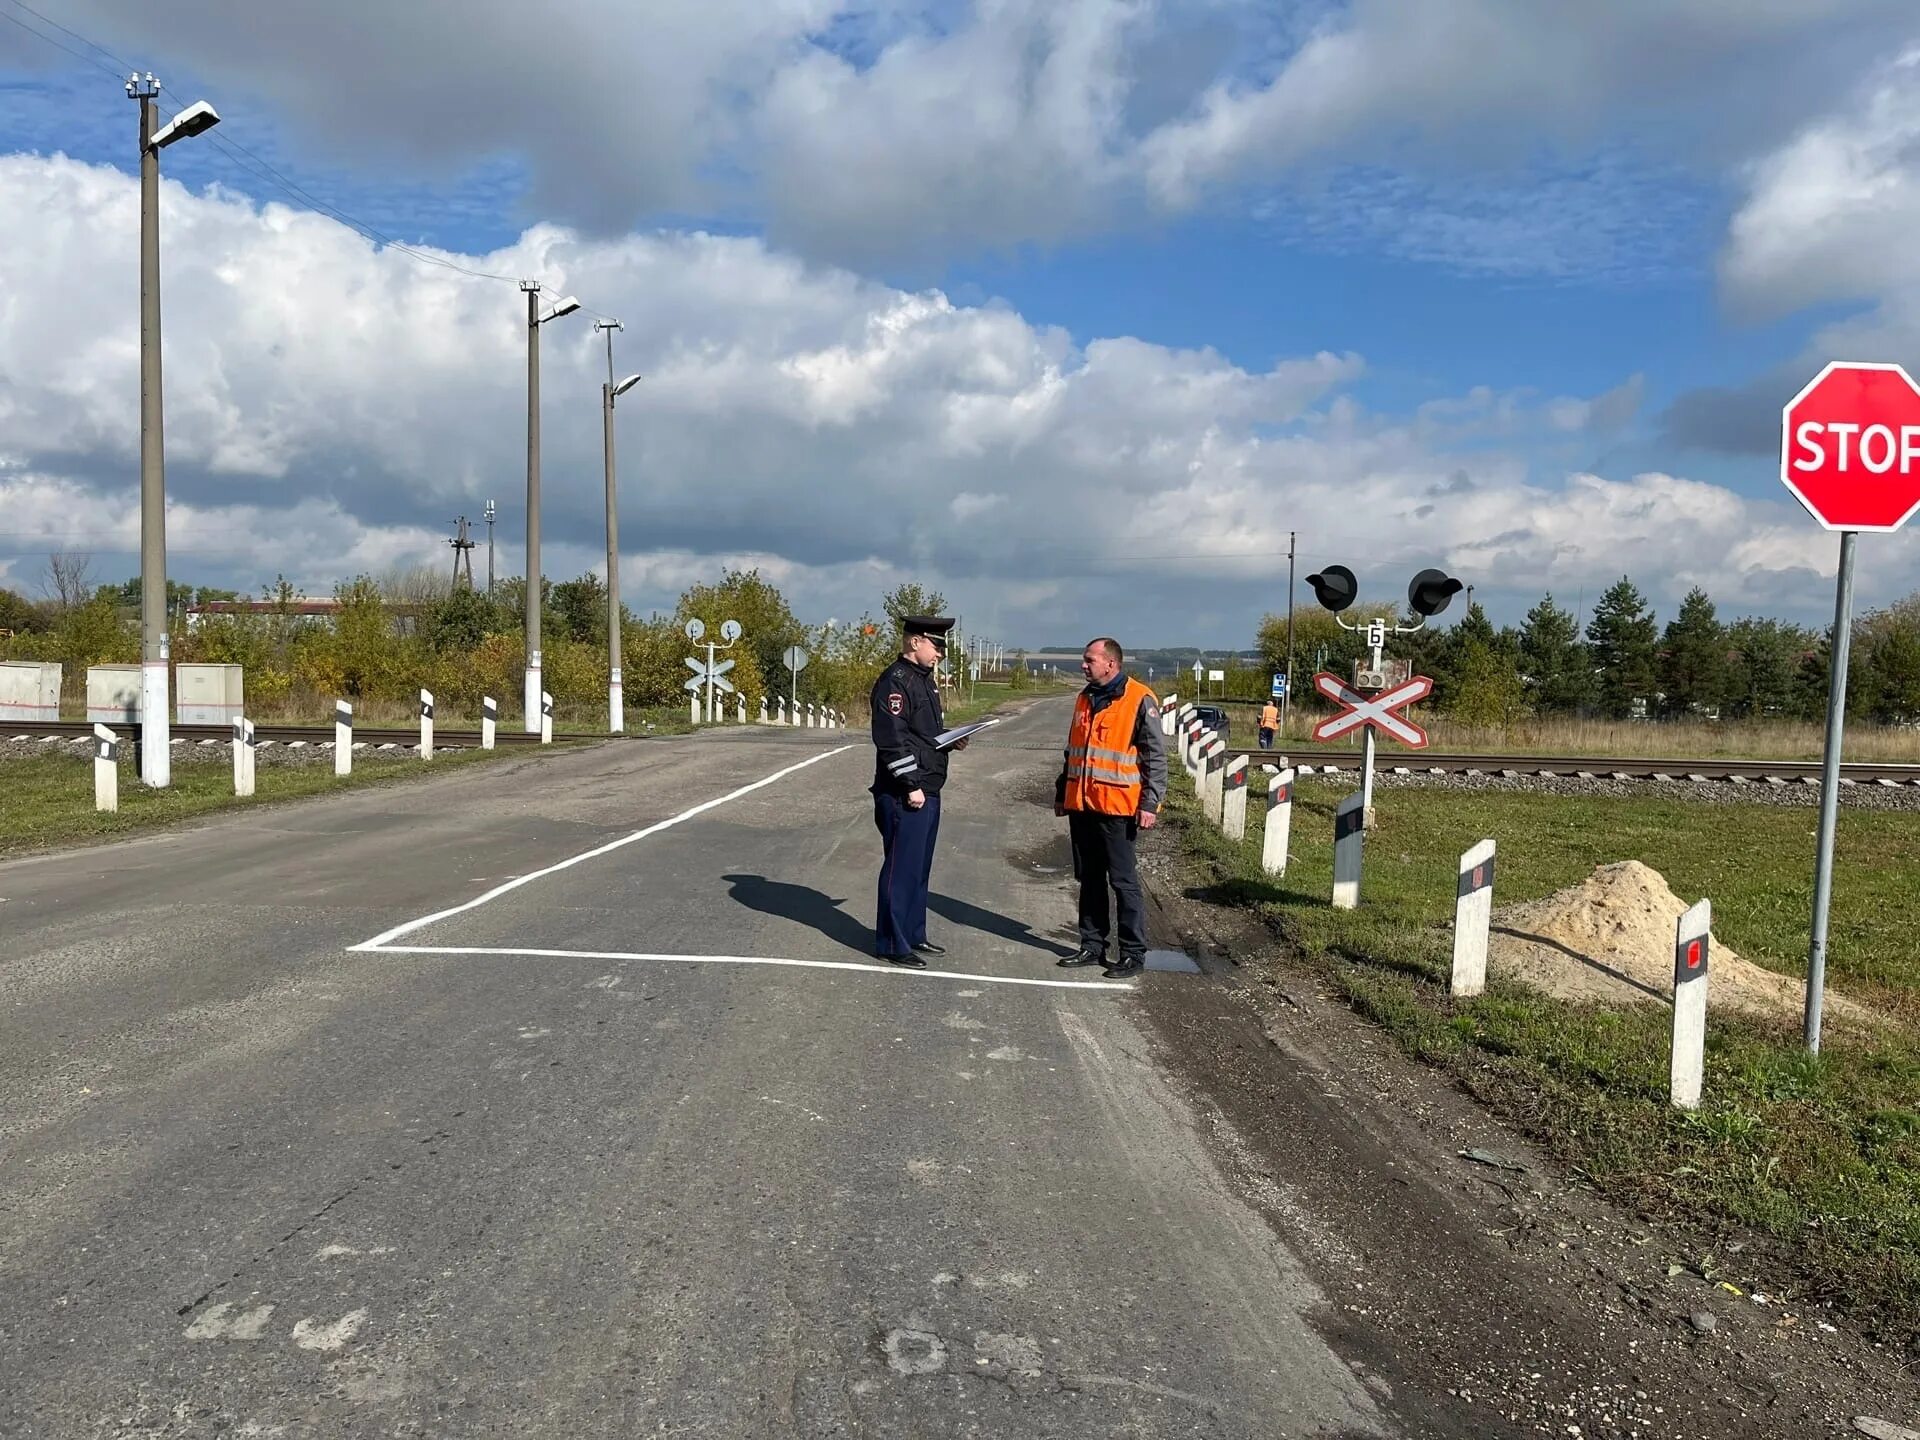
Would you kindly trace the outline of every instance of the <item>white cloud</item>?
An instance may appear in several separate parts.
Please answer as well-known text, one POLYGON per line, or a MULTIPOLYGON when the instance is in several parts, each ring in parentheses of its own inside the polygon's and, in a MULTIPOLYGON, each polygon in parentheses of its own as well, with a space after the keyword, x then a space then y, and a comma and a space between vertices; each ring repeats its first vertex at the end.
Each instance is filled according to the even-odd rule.
POLYGON ((1303 0, 1283 8, 1253 0, 558 0, 530 21, 525 5, 498 0, 409 7, 403 25, 385 0, 277 7, 272 24, 237 25, 219 0, 180 0, 159 10, 118 0, 67 0, 66 20, 128 52, 193 71, 237 121, 281 118, 310 152, 385 182, 523 164, 529 212, 612 235, 647 217, 693 214, 761 224, 777 244, 846 264, 883 259, 933 267, 956 255, 1080 236, 1197 206, 1212 192, 1362 162, 1396 167, 1359 181, 1382 216, 1369 241, 1420 259, 1507 271, 1550 226, 1546 273, 1667 263, 1648 215, 1667 215, 1670 186, 1648 185, 1626 154, 1712 169, 1764 147, 1827 103, 1839 79, 1914 32, 1910 0, 1610 0, 1607 4, 1549 5, 1527 0, 1303 0), (1435 175, 1523 175, 1534 189, 1545 164, 1554 200, 1520 231, 1510 219, 1517 195, 1497 180, 1473 196, 1442 198, 1425 188, 1435 175))
MULTIPOLYGON (((1770 586, 1819 569, 1819 551, 1776 532, 1778 507, 1670 476, 1541 478, 1527 455, 1574 425, 1595 432, 1638 400, 1636 382, 1591 399, 1483 391, 1403 417, 1372 415, 1342 391, 1365 369, 1356 355, 1296 356, 1254 373, 1209 350, 1176 350, 1124 336, 1077 340, 998 305, 970 307, 804 264, 755 240, 667 232, 598 241, 542 226, 478 264, 501 273, 542 273, 622 317, 618 364, 646 375, 618 412, 627 598, 644 610, 729 563, 761 565, 811 617, 856 614, 899 577, 928 580, 978 623, 1038 639, 1117 628, 1171 642, 1217 614, 1208 644, 1249 634, 1260 610, 1283 602, 1276 581, 1292 530, 1314 558, 1345 558, 1376 578, 1440 559, 1477 578, 1482 596, 1600 585, 1629 569, 1658 597, 1692 582, 1763 604, 1770 586)), ((305 590, 405 562, 442 566, 452 517, 500 501, 500 572, 518 572, 524 455, 525 310, 514 288, 462 278, 371 247, 324 218, 168 186, 164 194, 170 537, 180 577, 252 588, 281 572, 305 590)), ((14 156, 0 165, 0 455, 0 556, 85 547, 131 572, 137 484, 137 306, 128 244, 135 183, 107 168, 14 156)), ((563 577, 598 563, 601 525, 599 394, 605 355, 582 315, 542 330, 546 572, 563 577)), ((1875 571, 1880 586, 1913 578, 1912 559, 1875 571)))

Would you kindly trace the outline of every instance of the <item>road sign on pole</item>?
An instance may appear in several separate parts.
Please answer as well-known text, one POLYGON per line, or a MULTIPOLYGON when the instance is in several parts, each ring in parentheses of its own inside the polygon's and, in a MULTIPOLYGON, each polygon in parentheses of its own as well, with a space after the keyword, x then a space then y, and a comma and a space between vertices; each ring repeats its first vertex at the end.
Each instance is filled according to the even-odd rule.
POLYGON ((1819 1051, 1840 767, 1843 742, 1854 572, 1858 531, 1897 531, 1920 506, 1920 389, 1900 365, 1880 363, 1831 362, 1783 408, 1781 479, 1823 527, 1841 532, 1829 686, 1803 1038, 1809 1052, 1819 1051))
POLYGON ((1283 672, 1273 672, 1271 679, 1271 696, 1275 699, 1284 699, 1287 694, 1287 675, 1283 672))
POLYGON ((1363 695, 1332 674, 1321 672, 1314 676, 1315 690, 1342 708, 1339 713, 1317 724, 1312 733, 1316 740, 1332 740, 1362 727, 1378 731, 1415 748, 1424 748, 1428 742, 1427 734, 1422 728, 1398 712, 1400 708, 1426 697, 1432 690, 1431 678, 1416 675, 1405 682, 1370 697, 1363 695))

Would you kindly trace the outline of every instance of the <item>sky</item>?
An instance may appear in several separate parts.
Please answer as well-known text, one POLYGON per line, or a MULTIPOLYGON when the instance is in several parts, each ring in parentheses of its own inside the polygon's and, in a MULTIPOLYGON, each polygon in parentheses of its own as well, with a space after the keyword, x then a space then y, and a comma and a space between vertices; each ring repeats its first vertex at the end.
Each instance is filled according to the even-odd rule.
MULTIPOLYGON (((541 326, 543 570, 554 580, 605 567, 601 392, 611 318, 618 372, 645 375, 616 409, 623 598, 643 614, 729 567, 759 567, 809 622, 854 616, 905 579, 938 589, 975 630, 1019 647, 1108 632, 1136 645, 1249 646, 1263 613, 1285 611, 1288 537, 1298 534, 1299 574, 1339 561, 1382 599, 1430 564, 1460 576, 1498 622, 1518 622, 1543 592, 1580 613, 1626 572, 1665 618, 1699 584, 1722 611, 1826 623, 1838 547, 1779 483, 1780 407, 1829 359, 1920 362, 1920 11, 1908 0, 689 0, 549 0, 537 16, 506 0, 347 0, 285 8, 234 0, 0 0, 0 584, 36 594, 51 550, 87 552, 100 580, 137 572, 139 416, 137 109, 123 91, 129 67, 158 74, 167 111, 207 98, 223 123, 161 153, 169 573, 253 592, 281 576, 318 595, 352 574, 450 566, 453 522, 495 504, 498 574, 525 570, 527 278, 585 307, 541 326)), ((1920 529, 1861 539, 1858 601, 1869 608, 1920 589, 1920 529)))

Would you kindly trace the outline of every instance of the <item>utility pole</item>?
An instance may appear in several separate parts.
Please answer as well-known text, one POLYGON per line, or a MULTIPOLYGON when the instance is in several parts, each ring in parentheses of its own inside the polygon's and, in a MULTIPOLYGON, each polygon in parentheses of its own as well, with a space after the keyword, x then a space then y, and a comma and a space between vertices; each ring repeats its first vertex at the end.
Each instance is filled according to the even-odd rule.
POLYGON ((454 552, 452 584, 454 589, 458 590, 464 568, 466 587, 470 592, 473 588, 473 580, 470 551, 475 548, 475 542, 471 541, 468 519, 463 515, 456 519, 456 535, 449 543, 454 552))
POLYGON ((542 324, 578 309, 580 302, 568 295, 544 312, 539 308, 541 282, 527 279, 519 284, 527 299, 528 444, 527 475, 525 635, 524 732, 537 735, 541 728, 542 693, 540 520, 540 462, 539 331, 542 324))
POLYGON ((1294 651, 1294 617, 1296 532, 1289 531, 1289 578, 1286 668, 1286 681, 1281 710, 1281 739, 1286 739, 1293 687, 1294 651))
POLYGON ((485 502, 484 515, 488 532, 488 580, 487 593, 491 599, 494 592, 495 576, 494 527, 496 512, 495 501, 489 500, 485 502))
POLYGON ((608 607, 609 683, 609 733, 620 734, 624 729, 623 692, 621 649, 621 613, 618 568, 617 493, 615 470, 614 410, 617 397, 641 379, 638 374, 616 383, 613 365, 612 333, 623 328, 618 320, 595 321, 595 331, 606 334, 607 380, 603 387, 603 436, 608 607))
POLYGON ((155 102, 162 88, 151 72, 129 76, 125 93, 139 105, 138 134, 141 186, 140 255, 141 458, 141 569, 142 661, 139 771, 143 782, 154 789, 170 786, 170 642, 167 605, 158 188, 160 150, 175 141, 207 131, 220 120, 207 102, 196 102, 163 128, 155 129, 155 102))

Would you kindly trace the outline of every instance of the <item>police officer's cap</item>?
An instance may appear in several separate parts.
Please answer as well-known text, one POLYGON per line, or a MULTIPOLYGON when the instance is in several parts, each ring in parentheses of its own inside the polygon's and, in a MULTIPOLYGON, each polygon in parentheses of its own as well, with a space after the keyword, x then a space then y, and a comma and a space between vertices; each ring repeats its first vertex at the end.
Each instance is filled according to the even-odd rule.
POLYGON ((938 651, 944 655, 946 651, 948 633, 956 623, 954 619, 949 617, 909 616, 903 619, 903 630, 906 637, 910 638, 916 635, 924 635, 932 642, 938 651))

